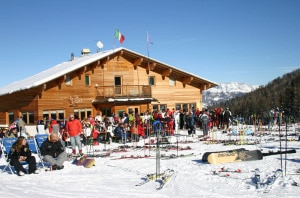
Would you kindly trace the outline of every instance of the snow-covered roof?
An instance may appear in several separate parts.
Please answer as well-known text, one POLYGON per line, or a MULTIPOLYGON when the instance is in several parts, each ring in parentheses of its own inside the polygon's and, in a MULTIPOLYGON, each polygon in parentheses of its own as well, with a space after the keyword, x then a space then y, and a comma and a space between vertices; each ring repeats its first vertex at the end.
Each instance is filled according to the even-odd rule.
MULTIPOLYGON (((0 89, 0 96, 3 95, 10 94, 15 92, 33 88, 41 85, 78 69, 84 66, 103 58, 122 50, 126 50, 126 51, 142 57, 147 58, 146 56, 137 53, 121 47, 116 49, 100 52, 93 54, 89 54, 78 57, 71 61, 64 62, 57 65, 39 73, 19 81, 17 81, 1 88, 0 89)), ((217 84, 207 80, 201 77, 199 77, 193 74, 188 73, 179 69, 153 59, 151 60, 167 66, 182 72, 196 77, 213 84, 217 84)))
POLYGON ((84 55, 80 57, 75 58, 74 60, 61 63, 55 66, 29 77, 19 81, 17 81, 0 88, 0 97, 1 95, 10 94, 19 91, 28 89, 39 86, 52 80, 59 77, 78 69, 85 65, 89 64, 100 59, 116 52, 117 51, 121 50, 123 48, 117 48, 117 49, 105 51, 93 54, 84 55))

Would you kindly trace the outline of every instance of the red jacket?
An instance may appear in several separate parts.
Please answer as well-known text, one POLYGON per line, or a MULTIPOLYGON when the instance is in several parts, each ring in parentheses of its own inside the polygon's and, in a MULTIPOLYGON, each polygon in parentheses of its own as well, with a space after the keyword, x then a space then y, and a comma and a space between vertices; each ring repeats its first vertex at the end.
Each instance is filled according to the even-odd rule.
POLYGON ((80 134, 82 131, 82 126, 81 122, 77 119, 72 119, 74 120, 69 120, 66 125, 66 130, 70 137, 76 136, 80 134))

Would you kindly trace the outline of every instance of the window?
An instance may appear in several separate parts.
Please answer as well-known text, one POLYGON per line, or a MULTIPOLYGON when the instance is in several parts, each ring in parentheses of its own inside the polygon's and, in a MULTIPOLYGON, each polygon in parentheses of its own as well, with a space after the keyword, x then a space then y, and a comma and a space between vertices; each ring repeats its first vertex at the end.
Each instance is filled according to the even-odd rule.
POLYGON ((176 110, 180 110, 179 109, 187 111, 188 110, 192 109, 192 108, 196 109, 196 103, 192 103, 188 104, 176 104, 175 106, 176 110))
POLYGON ((188 111, 189 107, 189 105, 188 104, 184 104, 183 105, 182 104, 183 110, 188 111))
POLYGON ((63 120, 65 119, 65 115, 64 110, 46 110, 44 111, 43 112, 43 119, 45 120, 49 120, 53 119, 58 120, 63 120))
POLYGON ((56 120, 57 118, 56 111, 54 110, 55 111, 51 111, 51 117, 49 118, 56 120))
POLYGON ((149 76, 149 85, 154 86, 155 84, 155 77, 153 76, 149 76))
POLYGON ((65 116, 64 115, 64 111, 62 110, 58 110, 58 119, 60 120, 64 120, 65 116))
POLYGON ((9 121, 10 123, 14 121, 14 113, 12 112, 10 112, 8 113, 9 117, 9 121))
POLYGON ((117 76, 115 78, 115 86, 120 86, 121 84, 121 77, 117 76))
POLYGON ((87 75, 85 77, 85 85, 88 86, 90 85, 90 77, 91 76, 87 75))
POLYGON ((168 105, 164 104, 160 104, 162 105, 154 105, 153 104, 152 109, 155 110, 163 112, 166 112, 166 106, 168 105))
POLYGON ((45 120, 49 120, 49 111, 43 111, 43 119, 45 120))
POLYGON ((160 105, 160 111, 164 113, 165 111, 166 113, 166 105, 162 105, 164 104, 160 105))
POLYGON ((71 77, 68 75, 66 75, 66 80, 65 78, 66 85, 69 85, 70 87, 71 83, 71 77))
POLYGON ((34 112, 33 111, 30 111, 26 112, 22 112, 22 116, 25 123, 28 124, 34 124, 34 112))
POLYGON ((169 85, 171 86, 175 86, 176 84, 175 85, 175 80, 171 78, 169 78, 169 85))
POLYGON ((120 76, 116 76, 114 80, 115 84, 115 94, 121 94, 122 93, 121 88, 122 82, 122 78, 120 76))
POLYGON ((84 108, 82 109, 74 109, 74 116, 82 120, 85 118, 88 118, 90 114, 91 116, 92 112, 92 109, 88 108, 84 108))
POLYGON ((100 109, 102 113, 102 115, 105 115, 109 117, 112 115, 111 108, 107 108, 103 107, 100 109))

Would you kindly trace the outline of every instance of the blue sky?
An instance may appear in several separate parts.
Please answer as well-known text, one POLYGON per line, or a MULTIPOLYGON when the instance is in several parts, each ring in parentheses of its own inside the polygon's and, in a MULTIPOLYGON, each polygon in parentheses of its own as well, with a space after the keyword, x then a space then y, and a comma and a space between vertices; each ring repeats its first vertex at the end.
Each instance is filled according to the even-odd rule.
POLYGON ((89 48, 94 54, 97 50, 96 41, 100 40, 104 45, 103 51, 122 46, 147 56, 146 34, 147 30, 154 45, 149 45, 149 53, 150 57, 217 83, 240 82, 255 85, 265 85, 272 80, 300 67, 300 1, 296 0, 187 0, 183 1, 167 0, 131 0, 127 1, 121 0, 108 1, 92 0, 53 0, 49 1, 31 0, 0 1, 0 60, 1 74, 0 87, 16 81, 21 80, 70 59, 71 52, 80 57, 81 48, 89 48), (125 37, 124 44, 114 43, 114 29, 118 29, 125 37))

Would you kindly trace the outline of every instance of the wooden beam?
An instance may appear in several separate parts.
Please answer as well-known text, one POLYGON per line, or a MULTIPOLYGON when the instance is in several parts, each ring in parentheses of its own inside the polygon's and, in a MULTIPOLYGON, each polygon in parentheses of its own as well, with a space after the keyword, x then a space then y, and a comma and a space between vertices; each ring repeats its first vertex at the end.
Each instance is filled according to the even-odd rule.
POLYGON ((185 77, 182 82, 185 86, 185 84, 190 84, 193 79, 193 77, 191 76, 189 77, 185 77))
POLYGON ((169 69, 164 69, 162 72, 162 76, 169 76, 171 74, 172 70, 171 68, 167 68, 169 69))
POLYGON ((207 85, 207 89, 211 88, 211 83, 208 83, 207 85))
POLYGON ((147 73, 148 75, 150 71, 153 71, 156 65, 156 63, 154 62, 150 62, 152 63, 147 63, 142 66, 145 67, 147 73))
POLYGON ((137 68, 137 66, 140 66, 143 60, 143 58, 141 57, 134 59, 133 63, 134 69, 135 71, 137 68))
POLYGON ((138 58, 134 59, 133 66, 140 66, 143 60, 143 58, 139 57, 141 58, 138 58))
POLYGON ((123 54, 123 50, 122 50, 118 52, 117 55, 118 56, 122 56, 123 54))
POLYGON ((59 89, 61 89, 61 86, 64 81, 64 76, 60 77, 56 80, 56 83, 59 89))
POLYGON ((200 88, 202 90, 207 90, 208 89, 208 85, 206 84, 202 84, 200 88))
POLYGON ((106 64, 110 59, 110 58, 108 55, 107 57, 100 60, 98 60, 99 66, 100 64, 101 69, 105 69, 104 68, 106 64))

